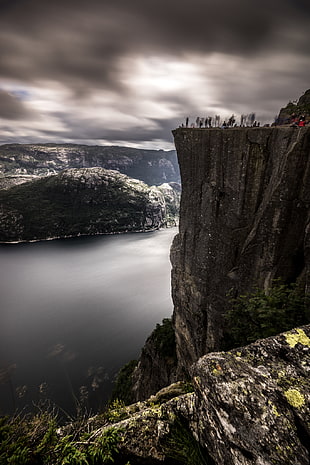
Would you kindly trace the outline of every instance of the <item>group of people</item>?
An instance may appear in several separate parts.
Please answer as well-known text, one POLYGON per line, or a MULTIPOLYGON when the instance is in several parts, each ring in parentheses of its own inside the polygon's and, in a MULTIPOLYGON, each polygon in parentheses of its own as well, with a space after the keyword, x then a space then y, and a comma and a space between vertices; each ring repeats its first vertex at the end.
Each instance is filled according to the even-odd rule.
MULTIPOLYGON (((240 117, 240 125, 237 124, 235 115, 233 114, 226 120, 222 121, 220 115, 215 115, 214 117, 208 116, 204 118, 198 116, 194 122, 190 122, 189 117, 186 118, 185 123, 180 124, 180 127, 185 128, 220 128, 224 129, 228 128, 245 127, 260 127, 260 122, 256 121, 255 117, 255 113, 251 113, 247 115, 242 114, 240 117)), ((307 124, 310 124, 307 117, 303 115, 292 114, 289 118, 284 119, 279 117, 276 118, 274 123, 270 126, 289 125, 292 127, 303 127, 307 124)), ((269 124, 265 124, 264 127, 269 127, 269 124)))
POLYGON ((304 115, 298 115, 294 113, 288 118, 282 119, 280 117, 276 118, 275 123, 275 125, 289 125, 293 127, 305 127, 306 123, 307 125, 306 116, 304 115))
POLYGON ((179 127, 192 128, 222 128, 222 129, 235 127, 259 127, 260 123, 255 120, 255 113, 251 113, 248 115, 241 115, 240 121, 240 125, 238 126, 236 122, 236 118, 233 113, 227 120, 222 121, 220 115, 215 115, 214 117, 208 116, 204 118, 198 116, 194 122, 190 122, 189 117, 186 118, 185 122, 179 127))

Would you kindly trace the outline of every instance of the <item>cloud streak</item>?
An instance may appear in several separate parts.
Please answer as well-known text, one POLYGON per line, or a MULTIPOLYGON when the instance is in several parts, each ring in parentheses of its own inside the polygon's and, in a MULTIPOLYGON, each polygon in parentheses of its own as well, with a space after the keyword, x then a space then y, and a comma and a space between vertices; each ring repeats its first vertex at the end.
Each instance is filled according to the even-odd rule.
POLYGON ((32 139, 34 130, 40 138, 49 137, 56 141, 69 140, 73 137, 83 139, 102 138, 103 143, 118 141, 125 143, 134 140, 151 145, 153 141, 162 141, 164 148, 171 145, 171 136, 166 124, 184 121, 186 116, 215 111, 238 112, 256 111, 264 118, 271 118, 288 99, 297 97, 308 88, 309 64, 309 26, 310 8, 308 1, 279 0, 254 2, 242 0, 227 1, 194 0, 190 2, 126 0, 55 0, 51 2, 35 0, 13 0, 0 3, 0 40, 3 45, 0 52, 0 89, 2 134, 0 140, 13 140, 14 134, 9 137, 2 131, 9 121, 16 120, 16 138, 32 139))

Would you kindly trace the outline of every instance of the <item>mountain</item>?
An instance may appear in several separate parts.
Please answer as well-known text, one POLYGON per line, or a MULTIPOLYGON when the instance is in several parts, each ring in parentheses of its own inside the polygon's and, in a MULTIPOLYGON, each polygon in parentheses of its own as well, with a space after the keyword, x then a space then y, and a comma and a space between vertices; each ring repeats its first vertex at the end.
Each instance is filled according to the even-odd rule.
POLYGON ((110 146, 94 146, 67 144, 8 144, 0 146, 0 187, 6 187, 28 181, 33 178, 57 173, 67 168, 79 168, 102 167, 108 169, 116 170, 133 178, 141 180, 149 185, 158 185, 168 182, 180 182, 179 168, 175 151, 151 150, 145 150, 126 147, 110 146))
POLYGON ((56 175, 46 176, 39 179, 0 191, 0 242, 37 240, 58 237, 62 237, 133 231, 148 231, 167 225, 174 225, 177 217, 180 192, 180 185, 173 183, 150 187, 141 181, 129 177, 116 171, 98 168, 68 169, 56 175))

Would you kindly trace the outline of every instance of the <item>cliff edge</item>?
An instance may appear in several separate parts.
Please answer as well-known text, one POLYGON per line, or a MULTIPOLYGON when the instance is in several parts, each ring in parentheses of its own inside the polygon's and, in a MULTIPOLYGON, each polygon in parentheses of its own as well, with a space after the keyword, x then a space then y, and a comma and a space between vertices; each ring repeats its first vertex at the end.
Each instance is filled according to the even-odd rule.
POLYGON ((224 321, 223 317, 229 306, 228 291, 234 297, 251 290, 256 286, 266 289, 270 287, 274 279, 281 277, 285 282, 300 281, 309 289, 310 279, 309 207, 310 201, 310 128, 277 127, 271 128, 195 129, 180 128, 173 131, 180 166, 182 185, 179 232, 171 248, 172 274, 172 292, 174 304, 174 323, 176 338, 179 373, 186 370, 204 354, 223 348, 224 321))

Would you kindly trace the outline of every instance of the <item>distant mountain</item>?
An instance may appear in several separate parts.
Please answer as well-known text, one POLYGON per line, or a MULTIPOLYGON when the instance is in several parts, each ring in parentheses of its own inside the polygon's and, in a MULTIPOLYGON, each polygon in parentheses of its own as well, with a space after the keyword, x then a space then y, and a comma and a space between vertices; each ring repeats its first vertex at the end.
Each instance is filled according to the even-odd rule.
POLYGON ((180 186, 176 183, 166 184, 151 187, 142 182, 115 171, 98 168, 67 169, 56 175, 45 176, 39 179, 0 191, 0 241, 4 242, 17 241, 26 241, 60 237, 134 231, 143 231, 152 230, 167 225, 174 225, 178 215, 180 192, 180 186))
POLYGON ((149 185, 159 185, 166 182, 180 182, 180 174, 175 150, 170 151, 156 150, 145 150, 126 147, 112 146, 93 146, 69 144, 8 144, 0 146, 0 187, 4 188, 24 182, 35 177, 56 174, 64 169, 73 168, 80 168, 101 167, 118 171, 131 177, 141 180, 149 185))

